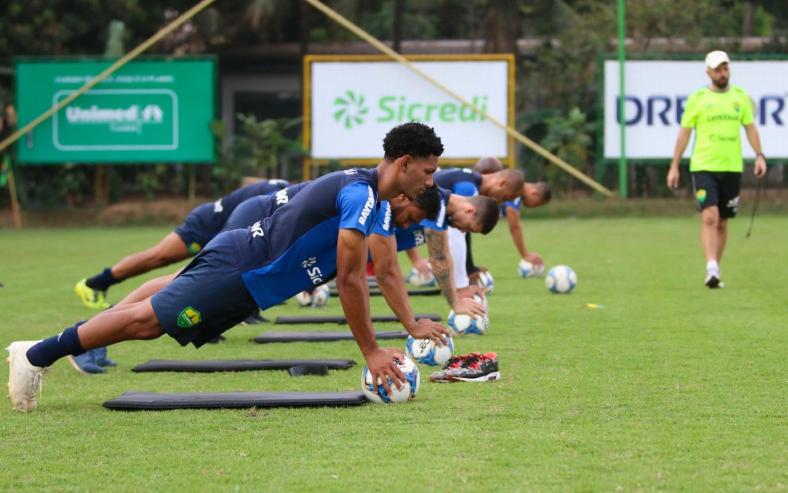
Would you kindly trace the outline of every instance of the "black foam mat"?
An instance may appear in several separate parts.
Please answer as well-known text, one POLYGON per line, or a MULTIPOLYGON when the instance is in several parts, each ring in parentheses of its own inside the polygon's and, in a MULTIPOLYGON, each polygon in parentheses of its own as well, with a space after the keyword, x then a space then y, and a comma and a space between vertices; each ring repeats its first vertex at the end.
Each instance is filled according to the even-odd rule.
MULTIPOLYGON (((440 288, 434 288, 432 289, 416 289, 407 291, 408 296, 433 296, 442 294, 440 288)), ((382 292, 378 290, 370 290, 369 293, 370 296, 382 296, 382 292)), ((336 290, 333 290, 329 293, 334 297, 340 296, 336 290)))
MULTIPOLYGON (((274 324, 312 324, 327 323, 346 324, 348 320, 343 316, 278 316, 275 320, 274 324)), ((371 316, 371 321, 380 323, 385 322, 398 322, 398 318, 394 315, 371 316)), ((415 319, 427 318, 434 321, 441 321, 441 317, 436 314, 416 314, 415 319)))
POLYGON ((238 371, 267 370, 288 370, 294 367, 321 367, 329 369, 347 369, 355 365, 355 361, 347 359, 294 359, 290 360, 284 359, 277 360, 265 359, 212 360, 168 360, 156 359, 143 363, 132 368, 133 372, 215 372, 238 371))
MULTIPOLYGON (((337 332, 319 331, 299 331, 295 332, 277 331, 271 331, 262 334, 253 338, 253 341, 261 344, 270 343, 305 342, 328 342, 354 339, 352 333, 348 331, 337 332)), ((409 334, 403 331, 381 331, 376 333, 376 339, 380 340, 393 339, 406 339, 409 334)))
POLYGON ((157 393, 130 391, 103 403, 104 407, 116 410, 158 410, 191 409, 243 408, 258 407, 262 408, 281 407, 357 406, 368 402, 361 391, 354 391, 318 393, 302 392, 233 392, 211 393, 157 393))

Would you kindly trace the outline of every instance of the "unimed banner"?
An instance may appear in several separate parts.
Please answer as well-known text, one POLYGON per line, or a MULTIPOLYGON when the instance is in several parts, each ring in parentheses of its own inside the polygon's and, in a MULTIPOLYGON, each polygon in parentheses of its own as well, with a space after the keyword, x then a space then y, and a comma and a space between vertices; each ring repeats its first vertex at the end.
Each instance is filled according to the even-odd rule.
MULTIPOLYGON (((18 160, 29 164, 73 162, 89 163, 134 162, 211 162, 214 158, 214 140, 211 130, 215 104, 214 85, 214 61, 210 59, 192 60, 147 60, 130 62, 43 122, 18 142, 18 160)), ((20 127, 69 96, 85 83, 110 65, 112 61, 20 61, 16 63, 17 103, 20 127)))
MULTIPOLYGON (((445 148, 443 159, 470 160, 489 155, 507 158, 513 149, 505 132, 401 64, 385 60, 345 60, 333 58, 307 57, 305 65, 305 119, 310 122, 305 129, 307 136, 305 141, 313 159, 345 159, 380 160, 383 154, 382 143, 385 134, 396 125, 411 121, 419 121, 434 127, 445 148)), ((414 65, 501 121, 512 125, 511 56, 477 60, 414 60, 414 65)))
MULTIPOLYGON (((698 89, 709 84, 703 61, 626 61, 625 86, 626 156, 631 159, 654 159, 671 160, 683 110, 688 96, 698 89)), ((756 118, 755 123, 759 130, 764 154, 769 158, 788 158, 788 109, 785 104, 788 93, 788 61, 737 61, 731 61, 731 83, 741 87, 752 97, 756 118)), ((604 65, 604 158, 617 159, 620 154, 620 132, 617 103, 619 94, 618 61, 607 60, 604 65)), ((755 158, 742 128, 741 138, 744 158, 755 158)), ((692 140, 684 156, 691 156, 692 140)))

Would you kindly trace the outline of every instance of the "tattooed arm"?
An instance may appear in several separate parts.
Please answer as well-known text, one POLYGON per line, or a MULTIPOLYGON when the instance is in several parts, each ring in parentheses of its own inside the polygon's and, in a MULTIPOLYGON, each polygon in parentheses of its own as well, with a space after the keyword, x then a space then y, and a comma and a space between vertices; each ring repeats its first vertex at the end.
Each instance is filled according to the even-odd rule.
POLYGON ((448 303, 456 313, 467 313, 475 315, 480 315, 484 314, 484 309, 482 305, 469 298, 461 299, 458 297, 454 282, 453 273, 453 263, 448 244, 448 234, 444 231, 438 231, 427 228, 424 229, 426 241, 433 273, 440 287, 442 292, 448 303))

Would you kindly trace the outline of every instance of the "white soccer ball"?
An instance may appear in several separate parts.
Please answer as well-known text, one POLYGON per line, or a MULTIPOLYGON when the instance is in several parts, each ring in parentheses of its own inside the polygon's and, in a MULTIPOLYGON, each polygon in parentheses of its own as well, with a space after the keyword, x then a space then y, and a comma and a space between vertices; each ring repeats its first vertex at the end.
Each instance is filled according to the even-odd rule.
POLYGON ((544 272, 544 264, 536 265, 524 259, 521 259, 518 266, 518 271, 521 277, 526 278, 533 277, 537 277, 541 276, 544 272))
POLYGON ((489 324, 489 320, 486 314, 483 316, 472 316, 468 314, 457 314, 452 310, 449 314, 447 323, 450 329, 457 335, 475 334, 484 335, 487 331, 489 324))
POLYGON ((436 285, 436 280, 434 276, 431 271, 426 275, 422 273, 415 268, 413 268, 407 278, 407 282, 416 287, 430 287, 436 285))
POLYGON ((305 307, 311 305, 312 301, 312 294, 307 291, 302 291, 294 297, 300 306, 305 307))
POLYGON ((422 339, 416 339, 411 336, 409 336, 406 342, 406 352, 408 356, 418 363, 425 364, 432 366, 440 366, 445 364, 451 357, 453 353, 454 347, 453 341, 451 337, 447 337, 444 345, 440 346, 430 339, 426 338, 422 339))
POLYGON ((550 269, 545 279, 546 286, 552 293, 561 294, 568 294, 577 286, 577 277, 575 272, 570 267, 563 265, 558 265, 550 269))
POLYGON ((482 305, 486 313, 487 311, 488 313, 488 304, 487 297, 484 297, 477 294, 474 294, 472 298, 473 300, 482 305))
POLYGON ((489 271, 479 271, 477 285, 483 289, 486 294, 490 294, 494 288, 494 281, 493 277, 489 271))
POLYGON ((415 397, 418 392, 420 384, 420 374, 417 365, 410 359, 405 357, 404 361, 395 360, 400 370, 403 374, 405 378, 405 382, 400 390, 396 386, 390 378, 388 383, 391 389, 391 394, 387 393, 382 386, 375 387, 369 370, 365 365, 362 371, 362 391, 369 401, 380 403, 398 403, 405 402, 415 397))
POLYGON ((311 306, 316 307, 324 307, 327 303, 330 296, 330 290, 327 285, 323 284, 324 285, 317 286, 312 293, 311 306))

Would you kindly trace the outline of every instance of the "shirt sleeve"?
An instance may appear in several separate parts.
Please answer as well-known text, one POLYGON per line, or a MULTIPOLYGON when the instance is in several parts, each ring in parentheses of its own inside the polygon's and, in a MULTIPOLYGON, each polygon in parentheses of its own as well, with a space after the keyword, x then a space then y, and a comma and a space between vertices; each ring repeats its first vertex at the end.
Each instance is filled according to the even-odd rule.
POLYGON ((478 194, 478 190, 476 186, 472 182, 468 181, 463 181, 455 184, 452 190, 456 194, 464 196, 474 196, 478 194))
POLYGON ((394 228, 393 229, 391 222, 391 204, 387 201, 383 201, 381 204, 380 209, 373 227, 372 232, 373 234, 377 234, 383 236, 392 236, 394 228))
POLYGON ((741 116, 741 124, 745 126, 752 124, 754 121, 753 103, 751 98, 745 94, 743 100, 741 116))
POLYGON ((697 94, 693 94, 688 98, 686 106, 680 122, 681 127, 686 128, 696 128, 698 108, 699 107, 697 94))
POLYGON ((339 210, 340 222, 339 229, 354 229, 360 232, 365 236, 369 236, 376 220, 376 194, 370 186, 362 182, 355 182, 342 188, 339 193, 337 199, 337 206, 339 210))

